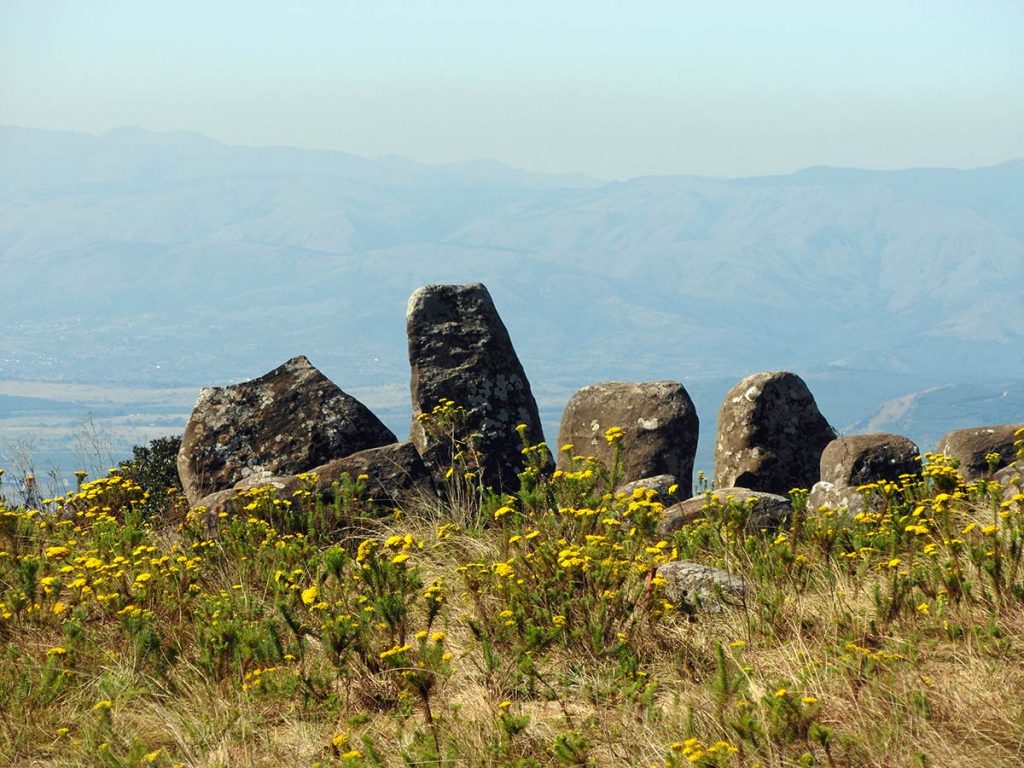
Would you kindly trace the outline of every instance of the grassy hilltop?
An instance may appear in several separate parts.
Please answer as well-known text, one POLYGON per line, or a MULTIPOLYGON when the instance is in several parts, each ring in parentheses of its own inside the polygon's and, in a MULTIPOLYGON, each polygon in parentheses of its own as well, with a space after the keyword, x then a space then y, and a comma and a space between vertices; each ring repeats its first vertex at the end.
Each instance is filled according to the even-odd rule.
MULTIPOLYGON (((367 504, 362 477, 341 483, 331 504, 304 490, 283 501, 264 488, 247 491, 214 519, 126 470, 81 482, 76 492, 29 507, 0 504, 0 764, 14 766, 672 766, 1017 766, 1024 750, 1024 551, 1024 498, 1019 477, 1009 491, 988 480, 963 485, 945 457, 925 456, 922 475, 860 488, 870 507, 854 517, 829 509, 806 509, 806 490, 792 491, 795 514, 783 529, 764 535, 746 530, 748 509, 708 490, 705 516, 664 540, 656 532, 663 508, 651 491, 613 497, 617 469, 577 456, 573 471, 541 476, 542 451, 527 445, 519 494, 499 498, 479 488, 469 450, 457 453, 441 493, 384 513, 367 504), (750 584, 744 605, 721 608, 715 598, 670 601, 657 566, 681 558, 725 569, 750 584)), ((622 432, 611 429, 605 437, 618 450, 622 432)))

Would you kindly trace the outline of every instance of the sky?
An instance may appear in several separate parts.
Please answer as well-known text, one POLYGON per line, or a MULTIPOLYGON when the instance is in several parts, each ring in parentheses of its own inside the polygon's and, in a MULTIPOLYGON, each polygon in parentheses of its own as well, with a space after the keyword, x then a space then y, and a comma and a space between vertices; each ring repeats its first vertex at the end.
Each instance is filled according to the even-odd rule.
POLYGON ((488 0, 154 1, 124 0, 0 0, 0 124, 100 133, 121 126, 194 131, 230 144, 339 149, 368 157, 393 154, 433 163, 489 158, 531 171, 584 173, 606 179, 662 174, 733 176, 785 173, 816 164, 894 169, 917 166, 977 167, 1024 156, 1024 3, 1019 0, 755 1, 488 0))

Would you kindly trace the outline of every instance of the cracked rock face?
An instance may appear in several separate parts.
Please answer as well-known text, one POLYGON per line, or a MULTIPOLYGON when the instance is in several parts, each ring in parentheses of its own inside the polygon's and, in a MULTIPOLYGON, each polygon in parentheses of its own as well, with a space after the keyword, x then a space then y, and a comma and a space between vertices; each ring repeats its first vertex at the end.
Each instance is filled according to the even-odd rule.
MULTIPOLYGON (((621 444, 621 457, 624 475, 621 480, 626 483, 660 475, 670 475, 677 479, 679 499, 691 496, 693 468, 699 429, 699 420, 693 402, 682 384, 674 381, 656 381, 642 383, 620 382, 599 383, 582 388, 572 396, 563 414, 557 445, 573 444, 573 454, 596 457, 607 466, 612 461, 612 450, 605 440, 605 430, 619 426, 625 434, 621 444)), ((572 464, 569 454, 559 451, 558 468, 568 471, 572 464)))
POLYGON ((1006 424, 955 430, 947 433, 940 440, 935 451, 950 456, 959 461, 958 473, 965 482, 986 478, 990 471, 990 466, 985 457, 990 454, 998 454, 999 458, 995 465, 996 470, 1011 464, 1016 459, 1015 432, 1024 428, 1024 424, 1006 424))
POLYGON ((178 470, 188 501, 193 504, 203 497, 245 481, 257 482, 262 478, 295 474, 358 451, 397 442, 394 434, 364 405, 344 392, 328 379, 303 356, 299 356, 257 379, 226 387, 210 387, 202 389, 184 434, 178 457, 178 470))
POLYGON ((416 290, 410 298, 407 313, 407 327, 411 373, 412 419, 411 440, 433 471, 443 474, 451 462, 450 445, 427 433, 416 417, 429 412, 445 397, 466 410, 466 429, 477 435, 476 448, 481 460, 482 478, 485 485, 504 491, 516 489, 523 462, 521 437, 516 430, 517 425, 526 424, 525 438, 533 445, 544 441, 539 414, 529 383, 503 323, 486 288, 481 284, 464 285, 427 285, 416 290))
POLYGON ((737 486, 784 495, 796 487, 809 489, 819 480, 820 460, 823 450, 837 435, 819 411, 812 395, 800 377, 790 372, 765 372, 746 377, 728 392, 719 413, 715 453, 715 488, 737 486))

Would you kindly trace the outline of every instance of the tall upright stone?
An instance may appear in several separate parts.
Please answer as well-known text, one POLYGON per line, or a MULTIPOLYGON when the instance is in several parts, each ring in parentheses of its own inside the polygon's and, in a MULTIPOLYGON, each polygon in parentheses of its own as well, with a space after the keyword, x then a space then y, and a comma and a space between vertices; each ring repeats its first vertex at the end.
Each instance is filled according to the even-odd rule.
POLYGON ((241 481, 295 474, 359 451, 397 442, 395 435, 362 403, 344 392, 328 379, 303 356, 298 356, 257 379, 225 387, 206 387, 201 390, 183 437, 177 460, 179 475, 190 504, 217 491, 231 488, 241 481))
MULTIPOLYGON (((694 459, 698 440, 699 420, 693 403, 683 384, 673 381, 639 382, 607 382, 583 387, 570 398, 562 417, 558 439, 558 445, 572 444, 575 455, 593 455, 607 465, 611 461, 612 452, 603 435, 608 428, 619 427, 623 430, 621 457, 624 483, 660 475, 673 475, 680 487, 678 498, 688 498, 691 494, 694 459)), ((560 452, 558 460, 559 468, 569 469, 570 459, 567 454, 560 452)))
POLYGON ((442 399, 448 399, 465 410, 465 430, 474 434, 484 484, 500 490, 517 488, 517 476, 523 467, 522 444, 516 426, 526 424, 525 438, 532 444, 543 442, 543 435, 538 410, 529 383, 503 323, 485 286, 478 283, 466 285, 428 285, 415 290, 408 303, 407 326, 411 372, 412 421, 411 439, 427 463, 442 474, 451 458, 443 436, 433 435, 424 428, 418 417, 430 413, 442 399))
POLYGON ((818 409, 814 399, 803 380, 791 372, 764 372, 745 377, 728 392, 719 412, 715 452, 715 487, 741 487, 785 495, 794 487, 810 488, 819 480, 820 460, 823 450, 837 435, 818 409))

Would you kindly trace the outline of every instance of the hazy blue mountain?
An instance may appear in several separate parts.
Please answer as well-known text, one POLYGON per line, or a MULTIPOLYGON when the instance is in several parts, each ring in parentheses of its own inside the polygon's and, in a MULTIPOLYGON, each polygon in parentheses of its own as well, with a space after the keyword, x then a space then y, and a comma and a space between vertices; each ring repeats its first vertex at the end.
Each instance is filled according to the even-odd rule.
MULTIPOLYGON (((759 370, 790 369, 806 377, 833 424, 867 428, 892 423, 911 436, 933 432, 931 409, 908 408, 902 422, 871 416, 888 401, 937 388, 964 393, 963 419, 1024 420, 1018 397, 992 404, 988 393, 1024 380, 1024 160, 973 170, 920 169, 891 172, 816 167, 785 176, 734 179, 651 177, 608 183, 582 177, 528 173, 487 161, 433 166, 393 157, 370 160, 334 151, 229 147, 195 134, 119 129, 102 136, 0 127, 0 379, 191 389, 253 377, 302 352, 345 390, 359 389, 399 434, 407 418, 404 312, 409 293, 423 283, 483 281, 489 286, 537 391, 551 440, 562 407, 575 387, 601 380, 679 378, 693 391, 707 436, 723 393, 741 376, 759 370)), ((707 438, 702 441, 703 466, 709 467, 707 438)))

